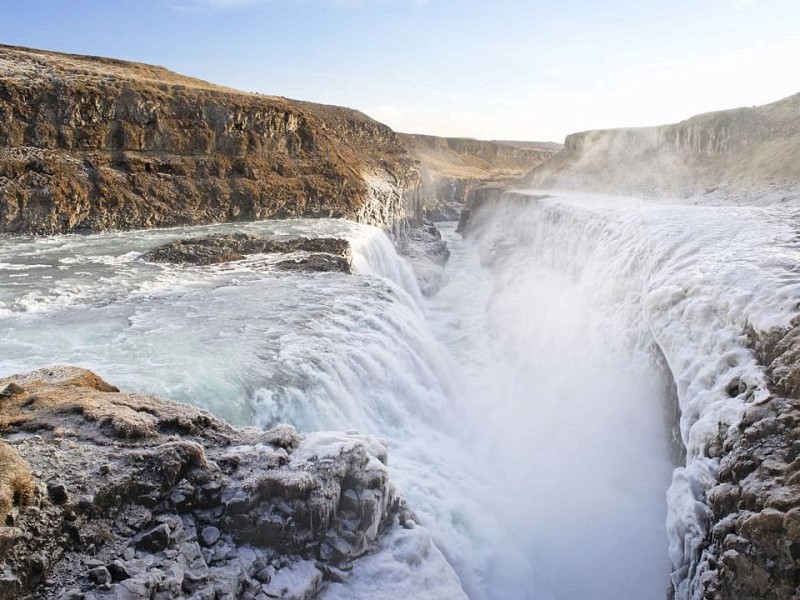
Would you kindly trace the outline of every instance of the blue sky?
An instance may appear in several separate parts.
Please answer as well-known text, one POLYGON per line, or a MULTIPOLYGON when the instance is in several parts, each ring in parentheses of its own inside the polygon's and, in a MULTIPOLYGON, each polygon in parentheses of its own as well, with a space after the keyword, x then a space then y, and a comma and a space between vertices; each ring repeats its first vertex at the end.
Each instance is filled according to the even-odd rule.
POLYGON ((76 53, 104 55, 162 65, 178 72, 245 90, 355 107, 401 131, 498 139, 561 140, 569 132, 595 128, 648 125, 675 121, 709 110, 766 103, 800 91, 800 0, 495 0, 165 0, 4 0, 0 17, 0 42, 76 53))

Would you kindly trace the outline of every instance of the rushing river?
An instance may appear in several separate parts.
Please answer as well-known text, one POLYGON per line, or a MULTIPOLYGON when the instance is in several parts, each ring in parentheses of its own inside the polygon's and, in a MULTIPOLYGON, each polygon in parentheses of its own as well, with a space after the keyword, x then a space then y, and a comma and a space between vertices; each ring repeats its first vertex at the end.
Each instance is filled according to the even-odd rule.
POLYGON ((382 231, 343 221, 287 221, 78 236, 0 239, 0 376, 60 362, 88 367, 126 391, 148 392, 202 406, 235 423, 267 426, 288 420, 302 430, 355 429, 389 439, 391 475, 458 574, 471 599, 664 599, 671 575, 680 599, 689 596, 692 576, 685 568, 706 532, 702 493, 715 477, 719 431, 735 423, 745 402, 765 394, 764 377, 746 346, 745 329, 784 326, 797 312, 800 255, 794 233, 797 215, 784 209, 709 207, 572 196, 540 199, 517 195, 474 217, 469 239, 461 240, 450 223, 442 227, 452 253, 439 294, 424 300, 411 271, 382 231), (192 267, 145 263, 139 254, 175 238, 234 230, 275 236, 334 235, 351 239, 357 273, 290 274, 273 269, 275 258, 258 256, 224 266, 192 267), (747 393, 733 398, 727 390, 734 377, 746 382, 747 393))

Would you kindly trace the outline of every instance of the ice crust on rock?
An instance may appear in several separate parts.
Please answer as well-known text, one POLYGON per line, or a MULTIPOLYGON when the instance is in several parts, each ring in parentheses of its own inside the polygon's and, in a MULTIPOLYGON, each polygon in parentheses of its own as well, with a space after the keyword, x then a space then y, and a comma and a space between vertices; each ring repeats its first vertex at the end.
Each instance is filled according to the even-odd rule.
MULTIPOLYGON (((0 379, 0 384, 19 391, 3 400, 0 427, 13 449, 7 452, 24 467, 30 485, 23 502, 13 507, 14 528, 0 527, 3 567, 9 576, 0 582, 0 593, 12 598, 31 593, 43 599, 168 598, 236 598, 306 600, 317 597, 329 580, 359 579, 361 557, 371 555, 384 532, 399 530, 398 519, 409 520, 411 514, 387 477, 387 446, 382 440, 353 433, 316 433, 303 436, 285 425, 265 432, 255 428, 237 429, 199 409, 151 396, 123 394, 86 369, 58 366, 0 379)), ((430 560, 453 576, 450 566, 428 547, 418 560, 430 560)))

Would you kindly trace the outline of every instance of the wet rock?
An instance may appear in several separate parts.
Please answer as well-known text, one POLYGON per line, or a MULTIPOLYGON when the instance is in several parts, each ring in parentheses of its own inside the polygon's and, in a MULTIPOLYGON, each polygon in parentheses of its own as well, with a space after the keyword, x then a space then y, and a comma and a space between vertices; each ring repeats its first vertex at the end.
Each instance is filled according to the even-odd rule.
POLYGON ((343 256, 323 254, 314 254, 285 260, 281 261, 276 264, 276 268, 285 271, 320 272, 333 272, 352 273, 352 266, 351 261, 348 256, 343 256))
MULTIPOLYGON (((786 330, 762 334, 751 332, 754 350, 769 375, 771 395, 747 404, 738 426, 728 431, 723 442, 717 484, 708 491, 706 500, 711 510, 710 534, 700 554, 689 567, 695 574, 693 586, 707 598, 781 600, 794 597, 800 569, 800 484, 800 389, 793 383, 800 380, 800 355, 797 344, 800 339, 800 323, 796 322, 786 330)), ((747 394, 747 382, 734 380, 726 387, 729 394, 747 394)))
POLYGON ((136 541, 136 545, 138 549, 154 552, 164 550, 170 545, 172 541, 168 525, 162 524, 141 534, 136 541))
POLYGON ((8 464, 20 464, 30 478, 31 499, 36 497, 37 484, 57 499, 62 491, 64 502, 45 501, 34 507, 21 502, 12 507, 16 527, 0 529, 0 572, 10 575, 4 587, 40 600, 54 600, 69 589, 96 600, 265 597, 310 598, 321 588, 323 575, 334 582, 339 572, 322 567, 349 564, 367 549, 406 509, 388 482, 386 446, 378 440, 353 433, 298 434, 292 427, 280 426, 270 430, 237 429, 196 408, 148 396, 120 393, 91 373, 78 369, 56 367, 0 380, 0 385, 22 379, 27 393, 9 398, 0 411, 0 432, 33 432, 10 447, 8 464), (69 429, 69 437, 52 435, 56 426, 69 429), (80 490, 80 501, 74 501, 67 490, 80 490), (143 427, 143 435, 130 436, 131 428, 143 427), (187 500, 176 506, 175 494, 182 494, 187 500), (36 403, 26 403, 29 394, 35 394, 36 403), (317 557, 320 568, 306 558, 317 557))
POLYGON ((112 577, 108 569, 102 566, 98 566, 88 571, 88 576, 95 584, 100 585, 112 582, 112 577))
POLYGON ((214 545, 220 538, 220 532, 218 528, 213 526, 207 526, 202 529, 201 534, 201 540, 204 546, 209 547, 214 545))
POLYGON ((423 222, 416 224, 407 224, 396 234, 395 239, 398 252, 410 262, 419 286, 425 296, 431 296, 439 290, 444 272, 444 267, 450 255, 446 242, 442 240, 441 234, 433 223, 423 222))
POLYGON ((178 264, 209 265, 241 260, 250 255, 272 254, 293 255, 276 263, 276 268, 283 270, 318 272, 331 271, 352 273, 352 254, 349 241, 338 238, 298 238, 282 240, 263 237, 242 233, 235 233, 193 238, 175 241, 146 252, 142 257, 146 261, 178 264))

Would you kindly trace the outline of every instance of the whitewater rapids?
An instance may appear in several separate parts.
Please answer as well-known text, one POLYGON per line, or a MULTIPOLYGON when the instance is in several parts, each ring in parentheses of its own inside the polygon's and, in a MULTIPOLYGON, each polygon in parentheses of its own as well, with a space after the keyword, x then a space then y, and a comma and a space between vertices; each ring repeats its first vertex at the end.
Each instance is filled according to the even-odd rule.
POLYGON ((357 430, 389 440, 391 475, 422 521, 416 545, 390 539, 357 569, 347 584, 330 589, 327 597, 397 597, 403 591, 396 554, 446 555, 459 579, 440 572, 441 582, 430 597, 511 599, 564 600, 619 598, 660 599, 673 584, 679 598, 690 598, 697 573, 688 569, 705 534, 704 490, 715 481, 720 433, 737 422, 744 404, 766 395, 765 377, 747 346, 746 331, 785 326, 797 313, 799 255, 795 230, 798 215, 781 208, 697 206, 572 195, 543 197, 513 194, 472 218, 468 240, 443 227, 452 254, 440 293, 424 300, 410 269, 380 230, 344 221, 286 221, 77 236, 0 239, 0 376, 60 362, 88 367, 126 391, 147 392, 200 405, 237 424, 269 425, 288 421, 302 430, 357 430), (227 265, 192 267, 145 263, 141 253, 173 239, 236 230, 256 234, 342 236, 352 241, 357 275, 284 273, 273 269, 270 257, 258 256, 227 265), (728 390, 734 378, 746 383, 747 393, 732 397, 728 390))

